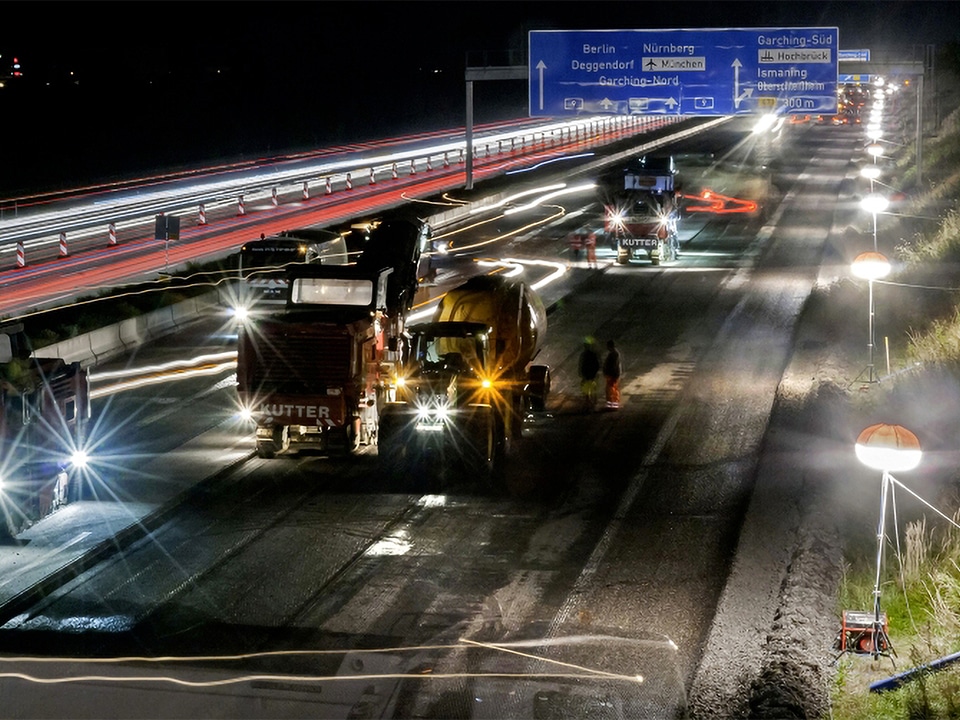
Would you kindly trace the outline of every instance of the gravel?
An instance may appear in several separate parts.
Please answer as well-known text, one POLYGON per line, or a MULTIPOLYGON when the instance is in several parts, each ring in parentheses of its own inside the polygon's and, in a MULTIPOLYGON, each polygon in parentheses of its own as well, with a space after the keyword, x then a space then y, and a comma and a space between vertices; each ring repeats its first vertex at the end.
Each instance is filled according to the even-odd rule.
MULTIPOLYGON (((834 641, 840 628, 839 596, 846 540, 855 532, 861 538, 874 537, 880 498, 879 477, 856 461, 852 447, 860 431, 876 422, 895 422, 913 430, 919 437, 925 453, 921 467, 904 480, 907 487, 950 516, 957 503, 955 468, 960 464, 955 438, 960 434, 960 381, 955 367, 916 368, 868 385, 862 381, 866 349, 856 341, 864 334, 856 321, 862 314, 837 307, 825 317, 819 312, 805 313, 798 330, 794 354, 780 384, 759 467, 755 491, 741 535, 736 559, 691 692, 690 713, 695 720, 710 720, 730 717, 768 719, 829 717, 837 667, 834 641)), ((885 664, 878 666, 878 679, 896 671, 885 664)), ((906 647, 898 655, 908 657, 906 647)))
MULTIPOLYGON (((857 372, 849 361, 856 349, 823 340, 827 334, 834 337, 837 327, 819 327, 806 313, 799 326, 794 354, 781 382, 764 445, 751 505, 743 527, 735 561, 691 691, 690 714, 697 720, 728 718, 804 718, 828 716, 836 666, 833 642, 839 628, 838 596, 843 564, 842 523, 850 521, 844 502, 838 502, 837 470, 852 459, 852 446, 843 439, 850 434, 852 401, 861 386, 850 382, 857 372)), ((875 511, 873 495, 868 506, 875 511)))

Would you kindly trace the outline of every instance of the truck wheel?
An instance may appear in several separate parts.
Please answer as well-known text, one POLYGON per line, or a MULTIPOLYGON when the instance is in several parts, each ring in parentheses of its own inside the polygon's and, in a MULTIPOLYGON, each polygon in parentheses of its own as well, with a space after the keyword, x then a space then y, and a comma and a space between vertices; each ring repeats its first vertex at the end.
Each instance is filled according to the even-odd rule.
POLYGON ((0 504, 0 544, 6 544, 15 543, 17 534, 26 528, 27 524, 24 518, 8 496, 0 504))
POLYGON ((343 451, 345 456, 350 457, 356 456, 360 448, 361 442, 361 434, 360 419, 356 417, 353 421, 345 425, 344 430, 344 442, 343 451))
POLYGON ((673 240, 668 240, 664 245, 665 258, 667 262, 674 262, 677 258, 676 248, 673 240))
POLYGON ((507 489, 506 466, 511 440, 508 434, 502 417, 496 414, 496 429, 494 455, 492 466, 487 477, 488 486, 497 496, 505 493, 507 489))
POLYGON ((380 418, 378 433, 378 464, 392 492, 406 492, 410 487, 410 469, 411 461, 405 429, 405 419, 401 413, 391 410, 390 406, 385 406, 380 418))
POLYGON ((535 412, 541 412, 545 411, 548 396, 550 391, 551 379, 549 367, 544 365, 535 365, 530 368, 528 386, 529 408, 535 412))
POLYGON ((503 427, 502 423, 498 423, 494 409, 486 405, 479 405, 474 407, 466 426, 464 436, 465 445, 463 458, 466 469, 484 484, 489 483, 495 474, 496 466, 501 447, 505 442, 503 427))
POLYGON ((264 459, 271 459, 275 458, 278 451, 282 444, 283 427, 273 427, 271 440, 264 440, 258 439, 256 443, 256 452, 258 457, 264 459))
POLYGON ((0 545, 12 543, 15 536, 14 530, 6 517, 0 517, 0 545))

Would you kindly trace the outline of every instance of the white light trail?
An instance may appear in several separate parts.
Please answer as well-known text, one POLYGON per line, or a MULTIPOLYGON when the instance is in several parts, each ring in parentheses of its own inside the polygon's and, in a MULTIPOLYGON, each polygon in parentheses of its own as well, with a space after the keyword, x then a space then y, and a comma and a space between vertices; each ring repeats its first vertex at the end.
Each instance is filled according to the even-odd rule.
POLYGON ((595 156, 595 153, 591 152, 587 153, 584 153, 546 160, 533 166, 509 171, 504 174, 511 175, 520 174, 533 171, 551 164, 572 160, 595 156))
POLYGON ((216 375, 235 370, 237 366, 236 351, 204 355, 188 359, 169 362, 159 365, 100 373, 91 376, 91 382, 107 379, 117 379, 127 377, 131 379, 91 390, 90 397, 94 399, 142 387, 198 377, 216 375))
POLYGON ((575 186, 562 188, 553 192, 549 192, 541 196, 525 205, 504 209, 504 216, 536 208, 543 204, 560 197, 595 189, 597 184, 591 182, 575 186))
POLYGON ((107 379, 112 379, 142 375, 153 373, 159 373, 180 368, 193 367, 198 365, 229 360, 235 361, 237 356, 236 350, 217 353, 200 355, 190 358, 172 361, 165 363, 135 368, 128 368, 121 370, 92 373, 89 375, 91 382, 107 379))
POLYGON ((470 210, 470 214, 476 214, 498 208, 516 201, 521 198, 526 197, 540 193, 544 193, 565 188, 567 183, 558 183, 541 187, 531 189, 508 196, 493 204, 480 207, 475 207, 470 210))

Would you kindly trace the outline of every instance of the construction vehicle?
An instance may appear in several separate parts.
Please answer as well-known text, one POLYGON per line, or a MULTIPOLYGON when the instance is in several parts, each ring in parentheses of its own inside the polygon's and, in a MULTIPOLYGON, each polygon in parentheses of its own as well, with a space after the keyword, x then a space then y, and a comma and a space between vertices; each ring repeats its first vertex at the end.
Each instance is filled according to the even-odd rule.
POLYGON ((254 308, 261 309, 268 305, 283 306, 286 301, 286 270, 294 264, 310 263, 343 265, 349 262, 348 246, 344 237, 334 231, 306 229, 298 232, 285 231, 279 234, 244 243, 239 252, 239 272, 240 284, 237 310, 241 308, 248 312, 254 308))
POLYGON ((358 452, 361 446, 376 444, 378 425, 378 408, 386 402, 399 354, 405 319, 414 301, 423 232, 419 221, 393 220, 375 227, 356 263, 351 265, 293 264, 285 275, 287 298, 282 311, 250 316, 239 326, 237 388, 240 402, 256 423, 256 451, 263 458, 306 450, 347 455, 358 452))
POLYGON ((550 388, 549 367, 531 364, 541 349, 546 330, 546 311, 540 298, 525 281, 495 276, 475 276, 443 297, 430 322, 409 326, 394 398, 381 409, 378 452, 381 465, 397 489, 405 489, 413 479, 433 484, 439 468, 458 467, 496 486, 502 480, 509 443, 520 439, 525 414, 544 410, 550 388))
POLYGON ((606 176, 597 184, 604 210, 604 232, 611 249, 617 250, 617 263, 626 264, 635 259, 647 260, 654 265, 679 259, 678 223, 680 218, 679 195, 675 186, 676 167, 672 156, 664 158, 643 157, 631 161, 627 166, 606 176))
POLYGON ((86 460, 85 445, 87 426, 91 416, 88 373, 78 362, 67 363, 59 357, 32 357, 22 322, 0 325, 0 510, 0 537, 12 537, 65 504, 81 497, 82 470, 86 460))

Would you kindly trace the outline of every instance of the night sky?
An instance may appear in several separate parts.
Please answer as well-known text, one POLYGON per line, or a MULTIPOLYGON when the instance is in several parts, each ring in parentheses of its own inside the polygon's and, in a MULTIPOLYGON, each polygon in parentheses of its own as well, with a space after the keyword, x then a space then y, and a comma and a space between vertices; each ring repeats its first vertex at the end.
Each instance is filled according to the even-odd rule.
MULTIPOLYGON (((905 0, 893 2, 671 2, 594 0, 541 2, 447 1, 406 2, 20 2, 0 26, 0 76, 16 55, 25 72, 21 83, 0 89, 0 126, 4 139, 0 196, 45 187, 69 186, 97 178, 264 155, 428 129, 461 126, 464 121, 464 67, 468 64, 524 64, 528 31, 536 29, 627 29, 739 27, 839 27, 841 47, 908 57, 914 44, 945 44, 960 37, 960 3, 905 0)), ((518 81, 476 84, 475 95, 477 122, 526 115, 526 84, 518 81)))

